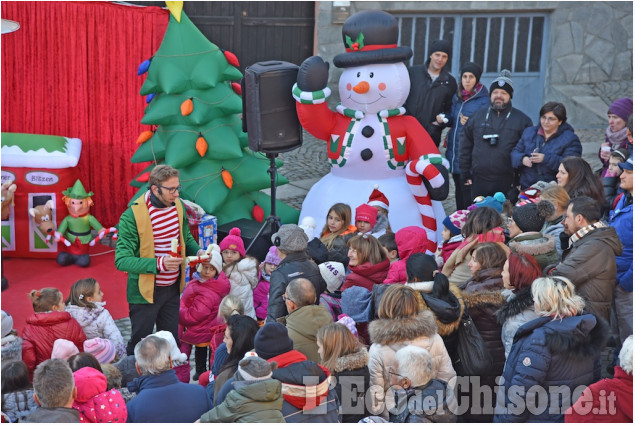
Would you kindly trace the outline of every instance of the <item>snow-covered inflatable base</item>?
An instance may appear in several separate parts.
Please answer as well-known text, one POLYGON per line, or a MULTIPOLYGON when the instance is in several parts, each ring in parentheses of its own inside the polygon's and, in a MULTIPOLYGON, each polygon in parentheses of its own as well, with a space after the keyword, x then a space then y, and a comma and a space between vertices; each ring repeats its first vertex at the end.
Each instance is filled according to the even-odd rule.
MULTIPOLYGON (((388 198, 390 203, 389 212, 389 218, 392 229, 396 232, 403 227, 412 226, 422 226, 421 217, 417 205, 404 175, 376 180, 361 180, 339 177, 329 173, 313 185, 304 200, 300 216, 300 223, 305 216, 313 217, 316 221, 316 237, 320 236, 321 231, 325 224, 327 214, 331 206, 339 202, 347 204, 351 207, 353 225, 354 221, 355 207, 367 202, 374 187, 377 183, 380 189, 388 198)), ((435 235, 430 234, 427 236, 435 242, 441 240, 442 222, 446 215, 442 203, 438 201, 431 201, 437 221, 437 231, 435 235)))

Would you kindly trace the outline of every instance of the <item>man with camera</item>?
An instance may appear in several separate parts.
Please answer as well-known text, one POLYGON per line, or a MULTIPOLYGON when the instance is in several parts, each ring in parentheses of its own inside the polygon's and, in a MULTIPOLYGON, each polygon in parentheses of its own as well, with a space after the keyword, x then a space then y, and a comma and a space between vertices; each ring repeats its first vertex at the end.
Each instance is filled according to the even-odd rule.
POLYGON ((459 162, 461 173, 461 184, 471 186, 472 199, 478 196, 490 196, 500 191, 506 195, 508 199, 514 199, 513 193, 515 178, 515 172, 511 162, 511 152, 518 142, 525 128, 533 125, 531 119, 521 111, 512 107, 513 86, 510 71, 502 70, 498 78, 493 81, 490 87, 490 106, 479 110, 467 121, 461 136, 459 162))

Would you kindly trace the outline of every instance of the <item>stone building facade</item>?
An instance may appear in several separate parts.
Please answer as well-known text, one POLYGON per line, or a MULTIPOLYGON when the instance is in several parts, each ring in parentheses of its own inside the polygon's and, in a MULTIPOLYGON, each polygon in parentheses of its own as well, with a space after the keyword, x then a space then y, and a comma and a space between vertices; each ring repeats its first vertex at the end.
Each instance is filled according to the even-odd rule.
MULTIPOLYGON (((618 97, 632 97, 633 89, 633 2, 610 2, 541 2, 519 1, 508 2, 466 1, 435 2, 421 1, 342 1, 337 2, 316 2, 316 22, 315 53, 332 63, 332 58, 344 50, 341 34, 341 20, 347 16, 363 10, 382 10, 401 16, 423 17, 428 15, 441 16, 497 16, 503 14, 507 16, 541 13, 545 18, 545 40, 533 40, 543 45, 537 100, 533 104, 539 108, 542 103, 553 100, 563 102, 567 107, 570 122, 575 127, 606 127, 606 113, 611 102, 618 97)), ((330 84, 334 94, 330 102, 337 102, 337 82, 341 71, 331 65, 330 84)), ((537 122, 538 109, 526 112, 537 122)), ((494 74, 484 74, 483 80, 486 84, 493 79, 494 74)), ((532 38, 542 38, 542 34, 534 34, 532 38)), ((453 65, 453 71, 458 71, 458 65, 453 65)))

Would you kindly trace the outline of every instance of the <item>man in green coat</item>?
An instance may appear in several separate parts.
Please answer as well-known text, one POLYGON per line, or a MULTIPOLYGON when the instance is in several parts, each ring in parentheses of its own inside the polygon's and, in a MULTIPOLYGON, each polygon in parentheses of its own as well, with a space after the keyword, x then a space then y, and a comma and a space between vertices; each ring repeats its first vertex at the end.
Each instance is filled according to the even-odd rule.
POLYGON ((127 347, 127 354, 133 356, 135 345, 144 337, 152 333, 155 323, 157 331, 164 330, 171 332, 178 344, 179 297, 185 283, 184 260, 185 256, 204 255, 203 251, 191 235, 185 215, 185 208, 179 197, 180 186, 179 171, 167 165, 158 165, 152 171, 149 178, 149 190, 134 200, 129 208, 122 214, 118 226, 118 237, 115 256, 115 265, 117 269, 128 273, 127 294, 131 324, 131 338, 127 347))

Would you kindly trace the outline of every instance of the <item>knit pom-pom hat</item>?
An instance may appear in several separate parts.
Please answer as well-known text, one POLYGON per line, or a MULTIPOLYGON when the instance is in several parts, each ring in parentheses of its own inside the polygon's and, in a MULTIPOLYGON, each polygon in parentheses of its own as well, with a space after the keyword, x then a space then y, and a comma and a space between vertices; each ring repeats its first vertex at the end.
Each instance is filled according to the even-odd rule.
POLYGON ((469 212, 468 210, 459 210, 446 217, 443 221, 444 226, 454 235, 461 235, 462 228, 465 224, 467 216, 469 212))
MULTIPOLYGON (((222 270, 222 262, 223 262, 222 258, 221 251, 218 245, 213 244, 210 252, 210 263, 216 270, 218 276, 222 270)), ((202 272, 202 265, 203 264, 199 263, 196 270, 200 273, 202 272)))
POLYGON ((278 266, 282 260, 281 259, 278 254, 278 251, 276 246, 271 246, 265 258, 264 263, 269 263, 278 266))
MULTIPOLYGON (((79 353, 79 350, 74 343, 68 340, 64 339, 56 339, 54 342, 51 357, 51 359, 57 359, 68 360, 72 356, 79 353)), ((86 342, 91 341, 87 340, 86 342)), ((83 345, 86 346, 86 343, 83 345)))
POLYGON ((470 211, 480 207, 490 207, 495 209, 498 213, 502 213, 503 209, 503 205, 506 199, 504 194, 501 192, 497 192, 492 196, 482 197, 478 197, 474 200, 474 204, 469 206, 468 209, 470 211))
POLYGON ((542 228, 547 218, 555 213, 555 208, 551 202, 543 201, 536 203, 531 203, 518 207, 514 208, 512 215, 514 221, 518 227, 523 232, 539 232, 542 228))
POLYGON ((240 253, 241 257, 245 257, 245 249, 243 240, 241 238, 241 231, 238 227, 233 227, 230 231, 228 235, 219 244, 221 252, 227 249, 237 250, 240 253))
POLYGON ((169 342, 171 352, 170 353, 174 366, 185 363, 188 359, 186 354, 182 353, 176 343, 176 341, 172 333, 168 331, 159 331, 152 334, 155 336, 164 339, 169 342))
POLYGON ((84 345, 83 343, 84 352, 89 353, 94 355, 100 363, 111 363, 114 359, 116 355, 116 350, 113 343, 109 339, 95 338, 85 340, 84 345))
POLYGON ((315 232, 315 231, 317 224, 314 218, 309 216, 305 216, 307 217, 304 217, 299 225, 299 227, 303 229, 306 234, 308 238, 309 242, 315 238, 316 237, 315 232))

